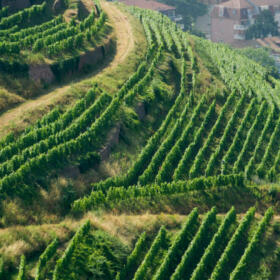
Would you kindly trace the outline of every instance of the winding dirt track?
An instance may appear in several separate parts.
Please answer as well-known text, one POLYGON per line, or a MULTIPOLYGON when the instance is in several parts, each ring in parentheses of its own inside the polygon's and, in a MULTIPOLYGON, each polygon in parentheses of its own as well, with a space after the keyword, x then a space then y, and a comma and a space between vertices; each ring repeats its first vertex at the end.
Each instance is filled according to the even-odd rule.
MULTIPOLYGON (((134 40, 133 35, 132 28, 127 18, 116 6, 112 4, 107 2, 103 2, 102 7, 107 14, 109 18, 109 23, 113 25, 114 30, 117 40, 116 53, 114 57, 108 66, 97 74, 95 73, 92 77, 97 77, 111 70, 123 62, 134 47, 134 40)), ((34 110, 39 110, 44 108, 55 102, 55 99, 60 98, 67 92, 74 83, 61 87, 56 89, 47 94, 41 96, 33 100, 27 101, 12 109, 6 112, 0 116, 0 137, 4 135, 4 129, 12 124, 16 126, 20 125, 23 121, 26 114, 30 114, 34 110)), ((87 79, 90 78, 88 75, 87 79)))

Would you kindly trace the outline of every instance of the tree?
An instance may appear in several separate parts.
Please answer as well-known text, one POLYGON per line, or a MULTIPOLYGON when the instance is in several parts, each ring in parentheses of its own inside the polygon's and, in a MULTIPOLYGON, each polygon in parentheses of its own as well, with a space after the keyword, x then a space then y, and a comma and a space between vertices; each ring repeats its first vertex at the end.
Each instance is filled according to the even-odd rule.
POLYGON ((248 47, 250 48, 246 48, 239 50, 240 53, 253 60, 260 64, 268 70, 274 77, 278 77, 278 71, 276 66, 275 61, 270 55, 270 50, 266 48, 254 48, 248 47))
POLYGON ((278 35, 278 23, 275 21, 273 13, 269 10, 262 10, 258 16, 257 16, 254 24, 250 26, 246 32, 246 39, 262 38, 271 35, 275 36, 278 35))

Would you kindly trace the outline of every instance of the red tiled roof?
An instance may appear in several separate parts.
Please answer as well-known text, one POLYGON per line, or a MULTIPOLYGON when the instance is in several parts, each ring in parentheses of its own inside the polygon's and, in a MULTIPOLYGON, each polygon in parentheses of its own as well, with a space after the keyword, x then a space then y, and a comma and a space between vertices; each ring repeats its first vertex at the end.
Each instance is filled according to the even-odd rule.
POLYGON ((264 5, 271 6, 280 6, 280 0, 248 0, 250 1, 244 0, 229 0, 231 1, 224 2, 218 5, 218 6, 222 6, 227 8, 238 9, 249 8, 253 8, 253 5, 250 3, 252 3, 257 6, 266 6, 264 5))
POLYGON ((227 8, 238 9, 248 8, 252 8, 252 6, 248 1, 244 0, 232 0, 219 4, 219 6, 222 6, 227 8))
POLYGON ((144 9, 148 9, 157 11, 161 11, 174 10, 177 8, 165 4, 150 0, 121 0, 119 1, 129 6, 136 6, 144 9))

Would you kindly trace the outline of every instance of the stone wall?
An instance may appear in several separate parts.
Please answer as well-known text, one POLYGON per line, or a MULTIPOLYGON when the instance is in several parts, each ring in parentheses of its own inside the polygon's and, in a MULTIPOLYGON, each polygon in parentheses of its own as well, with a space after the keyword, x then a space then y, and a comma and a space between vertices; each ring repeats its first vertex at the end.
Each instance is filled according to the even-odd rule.
MULTIPOLYGON (((69 77, 73 76, 76 72, 82 72, 88 68, 88 67, 92 67, 97 64, 103 61, 104 59, 111 51, 113 41, 114 40, 110 39, 105 42, 103 46, 96 47, 94 50, 86 52, 86 53, 81 55, 79 62, 78 69, 68 69, 67 74, 66 71, 61 78, 69 77)), ((29 65, 29 78, 37 83, 42 83, 51 84, 57 79, 51 69, 51 66, 47 64, 40 64, 38 65, 29 65)))
POLYGON ((110 52, 110 51, 112 44, 112 40, 110 39, 102 46, 100 46, 91 51, 89 51, 86 53, 82 55, 81 55, 78 69, 81 71, 84 69, 88 66, 93 66, 104 60, 105 56, 107 56, 110 52))
POLYGON ((222 17, 224 18, 212 18, 211 25, 211 40, 214 42, 220 42, 229 43, 229 44, 234 42, 234 24, 238 23, 237 21, 222 17))
POLYGON ((29 68, 29 78, 34 81, 38 83, 42 83, 51 84, 55 79, 55 77, 49 65, 47 64, 42 64, 38 65, 30 65, 29 68))

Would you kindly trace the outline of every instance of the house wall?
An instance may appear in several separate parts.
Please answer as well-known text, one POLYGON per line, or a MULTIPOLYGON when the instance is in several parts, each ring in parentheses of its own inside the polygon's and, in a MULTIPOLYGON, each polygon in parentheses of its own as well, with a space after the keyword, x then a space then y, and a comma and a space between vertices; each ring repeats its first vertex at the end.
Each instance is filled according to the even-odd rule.
POLYGON ((212 18, 211 21, 211 40, 214 42, 220 42, 231 43, 235 41, 234 38, 234 34, 233 25, 239 23, 234 20, 225 18, 212 18))

